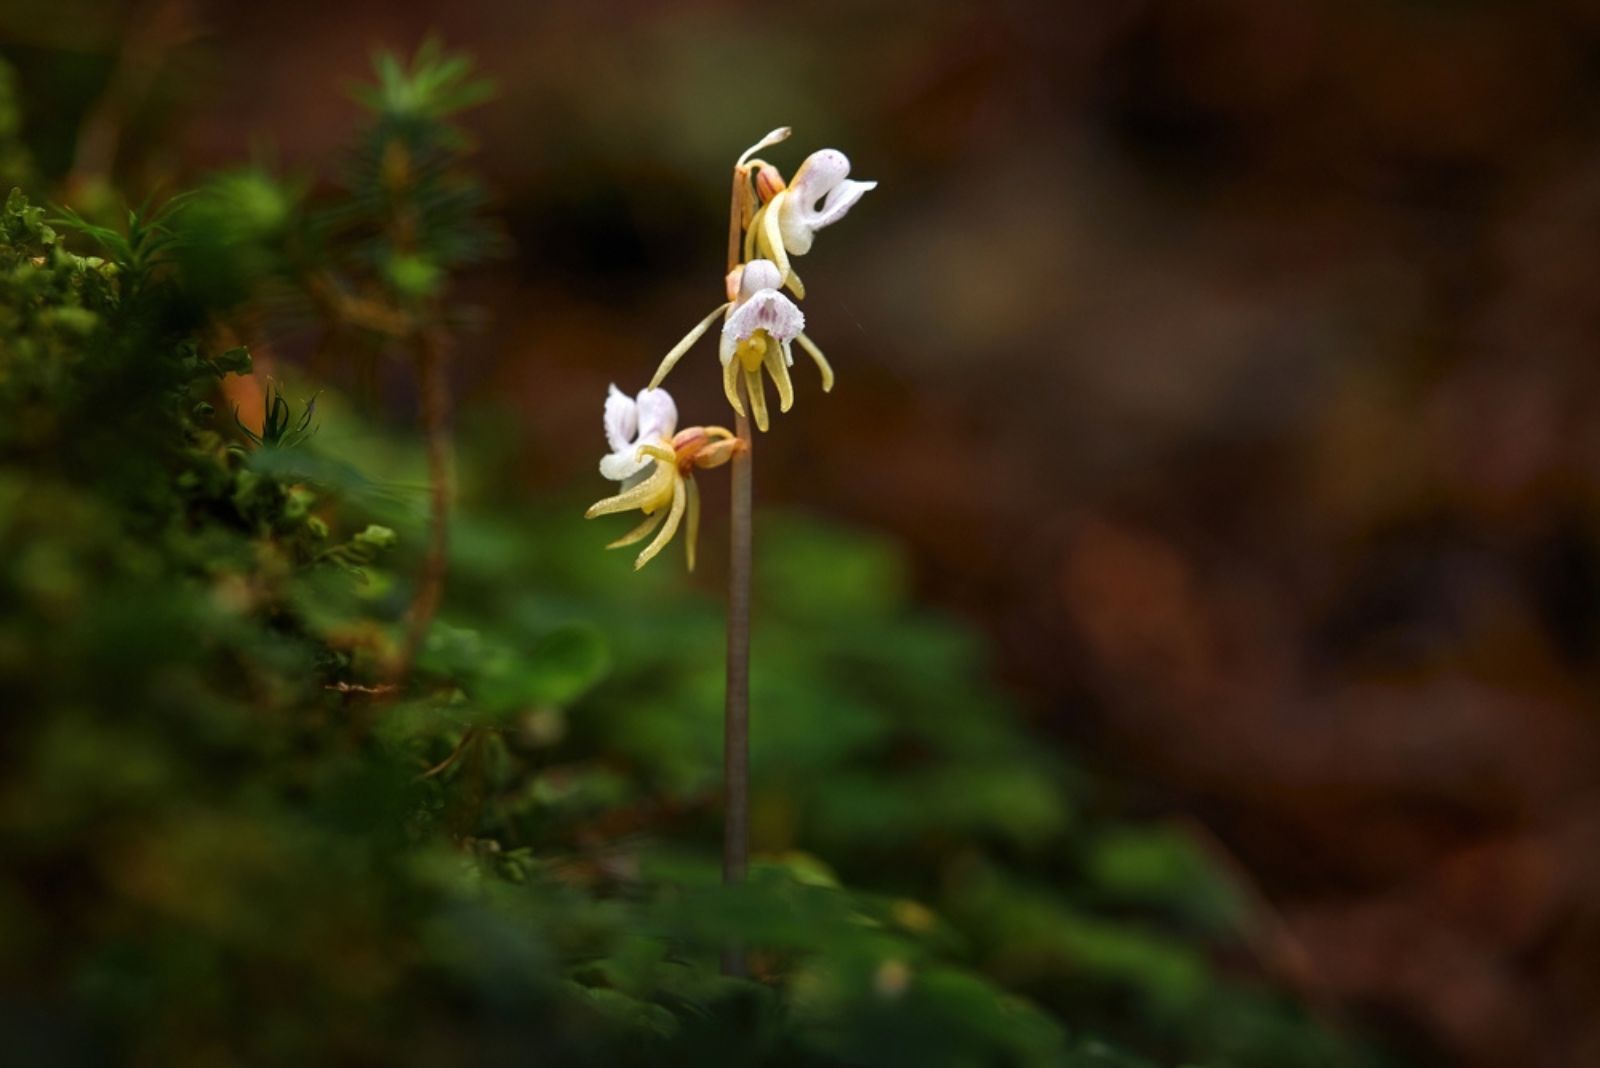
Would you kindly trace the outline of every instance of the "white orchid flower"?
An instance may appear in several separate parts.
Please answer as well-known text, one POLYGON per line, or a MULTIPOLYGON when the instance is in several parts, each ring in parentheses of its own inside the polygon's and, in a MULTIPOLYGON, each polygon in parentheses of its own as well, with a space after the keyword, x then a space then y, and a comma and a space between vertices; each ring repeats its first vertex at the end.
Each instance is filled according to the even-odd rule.
POLYGON ((746 415, 738 390, 739 374, 743 371, 752 419, 763 433, 768 429, 768 416, 761 372, 764 366, 778 390, 780 411, 787 412, 793 405, 793 389, 788 370, 792 363, 791 343, 802 334, 806 319, 798 307, 778 290, 783 278, 775 263, 762 259, 749 262, 740 271, 735 299, 727 309, 719 346, 725 393, 736 413, 746 415))
POLYGON ((770 260, 758 259, 737 267, 726 279, 731 301, 718 306, 691 330, 663 359, 650 384, 655 389, 686 352, 707 332, 719 314, 725 318, 718 352, 724 371, 724 388, 730 404, 740 416, 748 414, 738 392, 739 373, 743 371, 750 403, 748 413, 762 432, 770 428, 761 372, 764 367, 778 390, 780 411, 787 412, 793 404, 793 386, 787 369, 792 366, 791 343, 798 342, 819 367, 824 391, 832 391, 835 373, 825 356, 803 331, 806 318, 795 303, 778 290, 783 281, 780 269, 770 260))
POLYGON ((877 181, 858 181, 849 179, 850 165, 848 158, 839 150, 825 149, 813 154, 804 161, 787 188, 773 199, 782 199, 776 214, 784 248, 792 255, 803 255, 811 249, 815 232, 842 219, 863 195, 877 186, 877 181))
POLYGON ((756 190, 765 203, 749 222, 743 254, 747 261, 758 255, 771 259, 782 273, 784 282, 799 298, 804 298, 804 287, 790 265, 790 257, 807 254, 813 245, 816 231, 841 220, 864 194, 876 187, 878 182, 849 180, 850 162, 843 152, 826 148, 807 157, 786 187, 770 165, 758 160, 744 166, 757 167, 756 190))
POLYGON ((638 509, 647 517, 632 531, 606 546, 611 549, 636 544, 661 526, 655 538, 636 558, 635 569, 641 568, 661 551, 687 518, 686 553, 689 570, 694 568, 700 514, 699 493, 691 469, 716 467, 729 462, 740 443, 726 428, 695 426, 676 432, 677 408, 667 391, 649 387, 632 400, 612 385, 605 403, 605 434, 612 450, 599 465, 603 476, 623 484, 620 493, 597 502, 586 511, 586 518, 638 509))
POLYGON ((667 445, 675 432, 678 416, 675 403, 667 391, 652 387, 641 391, 636 398, 630 398, 613 384, 609 388, 604 410, 604 429, 611 452, 600 461, 600 471, 603 476, 614 481, 625 481, 651 465, 653 461, 639 451, 641 445, 667 445))

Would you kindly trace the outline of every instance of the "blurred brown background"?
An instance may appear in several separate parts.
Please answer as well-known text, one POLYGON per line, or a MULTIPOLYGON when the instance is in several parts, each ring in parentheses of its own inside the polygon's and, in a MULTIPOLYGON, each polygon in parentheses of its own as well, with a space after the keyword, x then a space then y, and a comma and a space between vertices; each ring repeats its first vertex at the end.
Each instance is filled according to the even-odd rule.
MULTIPOLYGON (((984 623, 1041 726, 1123 784, 1132 804, 1192 815, 1218 839, 1283 920, 1285 977, 1330 1005, 1372 1017, 1451 1064, 1600 1064, 1600 392, 1600 8, 1584 3, 1165 1, 1134 3, 511 3, 10 1, 0 31, 21 72, 47 168, 89 179, 97 167, 149 188, 254 155, 291 171, 323 169, 356 120, 337 86, 363 72, 377 43, 408 49, 430 29, 476 54, 501 91, 471 122, 515 252, 476 282, 485 321, 456 364, 463 405, 498 400, 515 408, 530 493, 598 493, 599 400, 608 381, 637 390, 664 349, 719 299, 728 163, 764 130, 787 122, 797 137, 766 156, 789 168, 813 147, 840 146, 879 188, 806 259, 810 329, 840 373, 826 400, 803 365, 797 406, 759 446, 758 499, 825 510, 896 531, 915 546, 925 595, 984 623), (121 114, 105 115, 108 80, 127 91, 121 114)), ((709 346, 674 378, 689 421, 722 420, 709 346)))

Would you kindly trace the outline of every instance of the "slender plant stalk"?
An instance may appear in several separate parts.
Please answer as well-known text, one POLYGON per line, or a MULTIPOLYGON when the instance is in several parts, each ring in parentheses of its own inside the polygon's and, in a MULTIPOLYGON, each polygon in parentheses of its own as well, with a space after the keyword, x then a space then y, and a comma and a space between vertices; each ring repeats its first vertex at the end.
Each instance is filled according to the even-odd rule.
POLYGON ((410 609, 407 634, 399 662, 393 672, 393 682, 402 684, 410 672, 442 599, 448 555, 448 517, 451 493, 449 464, 450 438, 448 424, 449 392, 443 340, 435 329, 423 327, 417 333, 416 349, 421 408, 425 432, 430 486, 429 545, 420 582, 410 609))
MULTIPOLYGON (((724 815, 723 880, 726 885, 742 884, 747 878, 749 843, 749 675, 753 460, 751 427, 746 416, 736 414, 735 432, 741 446, 734 454, 731 463, 730 549, 727 631, 724 742, 724 815)), ((735 172, 731 210, 727 266, 730 273, 738 264, 742 242, 744 175, 735 172)), ((747 963, 742 945, 732 942, 723 949, 722 973, 738 977, 747 976, 747 963)), ((742 377, 737 388, 748 398, 742 377)))
MULTIPOLYGON (((745 447, 736 452, 731 462, 731 508, 729 586, 724 743, 725 813, 723 875, 725 884, 743 883, 747 875, 749 840, 749 668, 752 543, 752 469, 751 434, 747 418, 736 415, 736 434, 745 447)), ((732 943, 724 952, 723 973, 740 977, 746 973, 742 947, 732 943)))

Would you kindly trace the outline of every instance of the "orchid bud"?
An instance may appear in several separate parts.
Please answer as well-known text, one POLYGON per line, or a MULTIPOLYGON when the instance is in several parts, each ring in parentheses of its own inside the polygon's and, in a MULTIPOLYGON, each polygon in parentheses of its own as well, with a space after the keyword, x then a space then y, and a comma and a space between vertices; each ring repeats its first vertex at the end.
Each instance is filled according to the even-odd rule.
POLYGON ((763 204, 770 202, 777 194, 785 189, 787 184, 782 174, 774 167, 763 164, 755 171, 755 186, 758 197, 763 204))

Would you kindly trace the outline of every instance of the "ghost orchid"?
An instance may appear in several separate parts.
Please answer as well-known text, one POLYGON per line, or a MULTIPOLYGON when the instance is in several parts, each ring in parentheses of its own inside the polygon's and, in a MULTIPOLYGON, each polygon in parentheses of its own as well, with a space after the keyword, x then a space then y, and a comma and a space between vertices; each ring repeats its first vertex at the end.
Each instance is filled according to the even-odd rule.
POLYGON ((681 358, 707 331, 719 314, 725 317, 718 352, 724 371, 724 389, 730 403, 739 416, 747 413, 738 391, 739 374, 744 373, 749 399, 749 414, 762 432, 770 428, 761 372, 764 367, 778 391, 780 411, 787 412, 793 404, 793 390, 788 368, 792 366, 791 343, 798 342, 819 367, 824 391, 831 391, 835 374, 823 353, 803 331, 806 319, 796 304, 778 290, 783 276, 773 261, 758 259, 735 268, 725 279, 730 301, 718 306, 664 357, 651 382, 651 389, 656 389, 681 358))
POLYGON ((773 261, 782 272, 784 283, 802 300, 805 288, 791 268, 790 257, 807 254, 814 243, 815 232, 843 218, 863 194, 877 187, 877 182, 849 180, 850 162, 839 150, 825 149, 808 156, 787 186, 771 166, 758 161, 743 166, 762 165, 755 173, 756 192, 763 205, 748 222, 743 255, 748 262, 758 254, 773 261))
POLYGON ((666 546, 686 518, 686 555, 689 569, 693 571, 700 515, 699 494, 692 473, 693 467, 714 468, 728 462, 740 444, 731 432, 721 427, 693 427, 676 431, 677 410, 667 391, 649 387, 632 400, 612 385, 605 406, 605 432, 612 451, 600 462, 603 476, 622 483, 621 492, 598 502, 587 510, 586 518, 639 509, 646 519, 627 534, 606 546, 614 549, 638 543, 660 527, 660 531, 635 560, 635 569, 643 567, 666 546))
POLYGON ((833 370, 818 348, 804 334, 805 317, 798 307, 777 289, 783 280, 779 268, 770 260, 758 259, 742 265, 729 279, 729 288, 735 290, 733 303, 727 309, 718 352, 724 371, 724 392, 736 413, 746 414, 737 388, 740 371, 744 374, 751 416, 760 430, 768 430, 768 418, 761 372, 764 367, 778 391, 780 411, 787 412, 793 404, 793 389, 788 369, 793 363, 791 343, 797 340, 818 364, 825 393, 833 387, 833 370))
MULTIPOLYGON (((824 391, 831 391, 835 374, 826 358, 804 333, 805 317, 794 301, 804 299, 805 289, 790 260, 810 252, 817 231, 839 221, 876 182, 851 180, 849 158, 833 148, 812 153, 789 181, 758 153, 789 138, 790 128, 779 126, 738 156, 733 167, 725 281, 726 301, 710 311, 663 357, 647 389, 631 400, 613 386, 605 405, 605 428, 611 452, 600 462, 603 475, 621 482, 620 492, 589 507, 587 517, 639 509, 644 521, 608 548, 635 544, 655 535, 634 562, 637 569, 656 557, 686 518, 688 567, 694 568, 700 507, 693 471, 732 462, 731 480, 724 749, 726 795, 723 869, 727 882, 743 881, 748 862, 749 784, 749 684, 753 466, 751 422, 764 432, 770 424, 762 373, 772 378, 783 413, 793 406, 792 345, 797 342, 818 365, 824 391), (683 357, 722 318, 719 351, 726 397, 738 416, 737 436, 722 427, 693 427, 678 432, 676 406, 659 385, 683 357)), ((748 975, 743 952, 732 944, 723 948, 723 972, 734 977, 748 975)))

